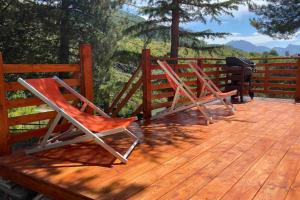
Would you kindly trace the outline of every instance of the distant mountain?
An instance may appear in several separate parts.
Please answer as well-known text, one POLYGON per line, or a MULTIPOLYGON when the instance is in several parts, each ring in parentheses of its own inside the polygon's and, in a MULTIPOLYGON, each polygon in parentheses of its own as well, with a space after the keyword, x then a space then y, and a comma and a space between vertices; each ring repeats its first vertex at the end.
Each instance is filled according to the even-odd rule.
POLYGON ((113 16, 113 21, 122 25, 126 25, 130 26, 137 23, 145 21, 145 19, 137 15, 132 14, 128 12, 121 10, 119 10, 114 13, 113 12, 112 18, 113 16))
POLYGON ((289 44, 286 48, 278 47, 272 48, 277 51, 279 55, 286 55, 287 52, 290 55, 300 54, 300 45, 295 45, 289 44))
POLYGON ((234 40, 236 41, 231 41, 225 44, 226 45, 230 47, 248 52, 258 52, 260 53, 268 51, 268 52, 272 50, 276 50, 279 55, 284 56, 288 53, 288 55, 291 55, 300 54, 300 45, 293 45, 291 44, 286 47, 287 48, 279 47, 270 48, 263 46, 259 46, 255 45, 250 42, 242 40, 234 40))
POLYGON ((248 52, 257 52, 261 53, 266 51, 270 51, 271 49, 267 47, 263 46, 257 46, 253 44, 250 42, 242 40, 237 40, 235 41, 231 41, 226 44, 226 45, 236 49, 238 49, 248 52))

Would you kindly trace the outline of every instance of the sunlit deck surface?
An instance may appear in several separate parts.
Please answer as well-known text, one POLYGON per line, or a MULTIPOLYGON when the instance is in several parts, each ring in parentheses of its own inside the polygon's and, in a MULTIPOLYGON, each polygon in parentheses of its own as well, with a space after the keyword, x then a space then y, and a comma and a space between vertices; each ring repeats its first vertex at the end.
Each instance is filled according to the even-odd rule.
MULTIPOLYGON (((216 114, 215 123, 206 127, 199 112, 195 110, 190 110, 167 117, 163 119, 155 120, 141 126, 142 129, 137 131, 143 141, 132 153, 127 164, 121 164, 99 147, 91 143, 78 144, 29 156, 18 154, 0 159, 0 175, 15 181, 37 191, 44 193, 55 199, 170 199, 296 199, 300 199, 300 104, 295 104, 291 101, 265 100, 257 99, 249 103, 236 105, 236 114, 229 117, 223 107, 211 106, 211 111, 216 114)), ((120 143, 116 142, 116 146, 120 147, 120 143)))

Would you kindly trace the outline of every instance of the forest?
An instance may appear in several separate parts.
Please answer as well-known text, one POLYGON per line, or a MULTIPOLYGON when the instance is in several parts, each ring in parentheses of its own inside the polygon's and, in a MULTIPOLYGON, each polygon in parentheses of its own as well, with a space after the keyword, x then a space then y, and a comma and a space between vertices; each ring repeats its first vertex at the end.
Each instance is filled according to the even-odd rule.
MULTIPOLYGON (((216 33, 209 30, 194 32, 180 28, 178 20, 185 22, 196 21, 206 23, 208 15, 212 20, 220 21, 219 15, 231 15, 232 11, 237 9, 239 4, 245 3, 241 1, 224 1, 224 3, 212 3, 195 5, 192 1, 177 1, 178 4, 174 4, 175 1, 153 1, 149 1, 147 5, 141 8, 141 13, 150 16, 148 20, 139 16, 128 13, 123 10, 123 6, 134 4, 134 1, 91 0, 87 1, 77 0, 0 0, 0 51, 3 55, 4 63, 78 63, 79 43, 90 43, 93 48, 93 75, 95 99, 95 103, 105 109, 109 107, 113 99, 122 88, 133 72, 140 64, 141 51, 145 48, 151 49, 152 54, 156 56, 187 57, 222 57, 231 56, 260 57, 277 56, 276 52, 254 53, 248 53, 220 45, 210 45, 205 42, 206 38, 226 37, 230 33, 216 33), (183 5, 189 10, 182 10, 183 5), (175 9, 169 5, 177 6, 175 9), (173 14, 177 12, 177 17, 173 14)), ((130 101, 126 107, 119 115, 125 116, 132 112, 135 105, 141 101, 141 94, 137 93, 130 101)), ((27 108, 23 110, 10 110, 10 116, 15 116, 23 113, 34 112, 34 108, 27 108)), ((13 98, 29 94, 11 93, 8 98, 13 98)), ((16 79, 11 76, 5 79, 16 79)))

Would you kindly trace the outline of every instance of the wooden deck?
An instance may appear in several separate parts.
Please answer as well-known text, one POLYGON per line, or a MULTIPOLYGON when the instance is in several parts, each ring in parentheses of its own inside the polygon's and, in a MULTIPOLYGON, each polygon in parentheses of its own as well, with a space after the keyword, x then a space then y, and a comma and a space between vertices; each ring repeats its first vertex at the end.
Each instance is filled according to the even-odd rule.
POLYGON ((212 111, 218 116, 215 123, 209 126, 204 125, 200 113, 194 110, 189 110, 161 120, 157 120, 143 125, 141 130, 133 127, 143 139, 143 143, 136 148, 131 155, 127 164, 121 164, 117 161, 113 162, 113 158, 97 146, 92 143, 79 144, 30 156, 18 154, 0 159, 0 175, 56 199, 176 199, 282 199, 300 199, 300 104, 274 100, 266 101, 257 99, 249 103, 236 105, 236 114, 229 117, 222 107, 212 106, 212 111))

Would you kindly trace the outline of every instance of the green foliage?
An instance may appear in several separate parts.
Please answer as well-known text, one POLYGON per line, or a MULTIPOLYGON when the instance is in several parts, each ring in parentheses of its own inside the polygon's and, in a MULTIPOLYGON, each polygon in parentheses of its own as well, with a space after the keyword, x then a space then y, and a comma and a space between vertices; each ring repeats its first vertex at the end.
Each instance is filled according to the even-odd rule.
MULTIPOLYGON (((179 46, 201 50, 207 50, 207 45, 198 39, 223 37, 229 34, 225 33, 215 33, 209 30, 205 30, 197 32, 194 32, 180 28, 180 24, 195 21, 199 21, 206 24, 208 20, 220 22, 219 15, 231 15, 232 11, 237 9, 239 4, 243 3, 245 1, 241 0, 215 1, 216 2, 207 1, 183 0, 185 1, 171 0, 164 1, 156 0, 147 0, 147 6, 145 6, 140 9, 140 13, 149 17, 148 21, 135 24, 127 29, 126 32, 137 36, 153 39, 158 37, 164 39, 164 41, 171 41, 171 50, 170 54, 172 57, 177 55, 179 46)), ((209 47, 209 49, 218 47, 217 46, 209 47)))
POLYGON ((300 26, 300 5, 298 0, 279 0, 275 1, 271 0, 266 0, 266 4, 260 5, 253 3, 250 4, 250 11, 254 12, 258 17, 251 20, 251 24, 259 31, 262 33, 269 35, 273 37, 282 38, 287 38, 291 35, 296 33, 300 26))
MULTIPOLYGON (((3 53, 5 62, 10 63, 71 63, 78 62, 79 43, 90 43, 93 47, 93 69, 96 103, 104 107, 108 107, 109 91, 105 90, 101 90, 101 85, 108 81, 110 77, 109 69, 112 64, 111 59, 116 48, 117 42, 121 38, 121 33, 112 17, 116 10, 119 1, 101 0, 102 1, 94 0, 85 1, 77 0, 61 0, 57 1, 47 0, 27 0, 23 1, 19 0, 6 1, 0 0, 0 51, 3 53)), ((14 77, 5 77, 10 79, 14 77)), ((65 76, 63 73, 59 75, 65 76)))
MULTIPOLYGON (((262 54, 253 52, 251 53, 245 52, 240 50, 225 46, 221 46, 220 48, 216 49, 213 51, 203 51, 185 47, 180 49, 179 53, 180 57, 219 57, 223 58, 228 56, 232 56, 255 57, 261 57, 262 54)), ((135 55, 134 59, 135 57, 139 62, 140 58, 141 51, 143 44, 143 40, 139 38, 129 38, 127 37, 120 41, 119 44, 118 51, 122 51, 124 55, 135 55)), ((164 57, 168 56, 168 54, 170 47, 170 42, 154 41, 152 41, 148 46, 149 49, 151 49, 151 55, 157 57, 164 57)), ((130 63, 134 60, 131 56, 128 56, 128 58, 123 60, 123 63, 130 63)), ((121 57, 124 58, 126 57, 121 57)))
MULTIPOLYGON (((3 53, 5 62, 10 63, 57 63, 66 62, 71 63, 78 62, 78 47, 80 42, 93 44, 93 72, 95 103, 103 108, 107 108, 114 98, 122 88, 140 63, 141 50, 146 47, 151 48, 151 55, 157 57, 166 57, 170 55, 170 26, 162 26, 161 23, 171 24, 171 13, 173 9, 171 1, 149 1, 149 6, 145 7, 143 12, 151 15, 150 20, 145 22, 143 18, 132 15, 116 9, 121 1, 99 0, 82 1, 78 0, 60 0, 56 1, 48 0, 14 0, 8 1, 0 0, 0 49, 3 53), (124 37, 121 33, 125 30, 132 35, 124 37)), ((214 33, 208 30, 192 32, 180 28, 180 42, 179 57, 225 57, 229 56, 260 57, 261 54, 244 52, 224 46, 209 45, 197 38, 218 37, 225 35, 225 33, 214 33)), ((181 23, 196 20, 206 23, 206 16, 210 16, 214 20, 218 20, 219 14, 229 14, 242 1, 229 1, 210 3, 206 1, 181 1, 180 8, 181 23)), ((142 100, 142 92, 138 91, 119 114, 126 117, 135 110, 142 100)), ((15 109, 10 110, 9 115, 14 116, 39 112, 36 106, 27 108, 15 109)), ((33 95, 27 92, 20 93, 10 92, 7 97, 14 99, 33 95)), ((30 77, 38 77, 49 76, 49 74, 31 74, 30 77)), ((5 78, 14 82, 18 76, 12 75, 5 78)), ((273 53, 266 53, 262 56, 268 56, 273 53)), ((71 74, 59 74, 66 77, 71 74)))

